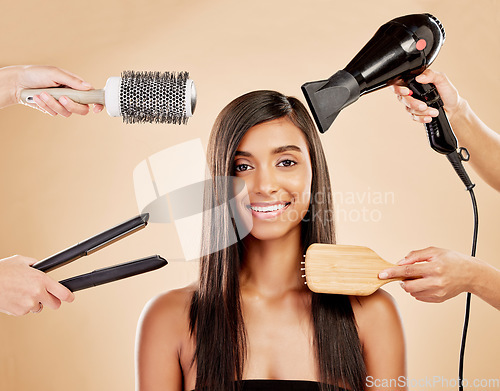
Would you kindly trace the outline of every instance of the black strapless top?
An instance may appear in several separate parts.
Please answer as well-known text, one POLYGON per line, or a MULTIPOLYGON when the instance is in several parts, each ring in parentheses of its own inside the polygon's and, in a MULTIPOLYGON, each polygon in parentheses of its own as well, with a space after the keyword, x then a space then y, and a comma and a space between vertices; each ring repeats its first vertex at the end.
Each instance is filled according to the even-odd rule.
MULTIPOLYGON (((259 379, 243 380, 241 390, 244 391, 320 391, 320 383, 312 381, 296 380, 281 380, 259 379)), ((345 389, 340 388, 341 391, 345 389)))

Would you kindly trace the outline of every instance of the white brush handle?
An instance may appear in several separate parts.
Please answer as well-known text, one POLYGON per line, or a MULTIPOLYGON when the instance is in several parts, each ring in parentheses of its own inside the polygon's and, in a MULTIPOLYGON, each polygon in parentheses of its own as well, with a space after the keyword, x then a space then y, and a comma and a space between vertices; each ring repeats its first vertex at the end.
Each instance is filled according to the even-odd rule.
POLYGON ((21 100, 25 103, 35 103, 33 97, 40 94, 44 92, 52 96, 58 101, 61 96, 65 96, 67 97, 75 102, 83 104, 105 104, 105 94, 104 90, 92 90, 84 91, 76 90, 69 88, 63 88, 55 87, 57 88, 35 89, 26 89, 21 91, 21 100))
POLYGON ((109 115, 115 117, 121 116, 120 103, 120 99, 121 77, 110 77, 107 81, 105 89, 83 91, 66 88, 62 88, 58 87, 54 88, 38 89, 26 89, 21 91, 21 100, 25 103, 35 103, 33 97, 43 92, 45 92, 58 100, 61 96, 65 96, 77 103, 86 104, 98 104, 105 105, 109 115))

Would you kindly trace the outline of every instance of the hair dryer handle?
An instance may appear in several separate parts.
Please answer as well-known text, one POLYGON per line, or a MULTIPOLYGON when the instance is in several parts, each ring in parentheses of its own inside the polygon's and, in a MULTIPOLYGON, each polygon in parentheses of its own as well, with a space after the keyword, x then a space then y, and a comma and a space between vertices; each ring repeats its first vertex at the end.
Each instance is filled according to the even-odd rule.
POLYGON ((433 118, 430 123, 425 124, 426 129, 431 148, 439 153, 446 154, 456 151, 458 147, 457 140, 454 134, 443 107, 443 103, 438 92, 436 87, 432 84, 421 84, 412 79, 408 81, 408 87, 413 93, 412 97, 413 97, 424 102, 429 106, 439 110, 439 115, 433 118))
POLYGON ((468 152, 466 159, 462 155, 464 148, 460 148, 460 151, 457 151, 458 145, 457 140, 443 108, 443 103, 435 85, 431 84, 420 84, 413 79, 407 80, 408 86, 413 93, 413 97, 424 102, 429 106, 439 110, 439 115, 433 118, 431 122, 425 124, 428 138, 432 149, 442 154, 445 154, 456 172, 466 187, 466 190, 470 190, 475 186, 470 179, 461 162, 469 159, 468 152))

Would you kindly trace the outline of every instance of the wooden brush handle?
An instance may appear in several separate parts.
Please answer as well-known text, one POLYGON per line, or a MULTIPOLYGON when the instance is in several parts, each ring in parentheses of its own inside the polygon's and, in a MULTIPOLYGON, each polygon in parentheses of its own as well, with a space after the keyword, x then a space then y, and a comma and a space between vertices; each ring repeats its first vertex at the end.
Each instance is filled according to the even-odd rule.
POLYGON ((76 90, 68 88, 63 88, 55 87, 57 88, 35 89, 26 89, 21 91, 21 100, 25 103, 35 103, 33 99, 33 95, 38 95, 44 92, 52 96, 58 101, 61 96, 65 96, 67 97, 75 102, 83 104, 105 104, 105 95, 103 89, 97 90, 92 90, 84 91, 76 90))

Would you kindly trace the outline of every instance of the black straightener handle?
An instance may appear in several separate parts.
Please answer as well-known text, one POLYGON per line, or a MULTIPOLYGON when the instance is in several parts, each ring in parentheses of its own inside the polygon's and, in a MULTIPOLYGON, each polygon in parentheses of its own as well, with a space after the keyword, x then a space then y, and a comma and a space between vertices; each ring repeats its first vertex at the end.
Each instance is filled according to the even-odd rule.
POLYGON ((433 117, 431 122, 425 124, 427 134, 431 148, 440 154, 445 154, 460 178, 465 185, 467 190, 471 189, 475 186, 470 179, 462 164, 462 161, 469 161, 469 152, 464 147, 458 148, 458 143, 443 107, 443 103, 435 85, 431 83, 427 84, 423 84, 416 82, 414 78, 407 81, 408 87, 413 93, 412 97, 424 102, 429 106, 439 110, 439 116, 433 117))

